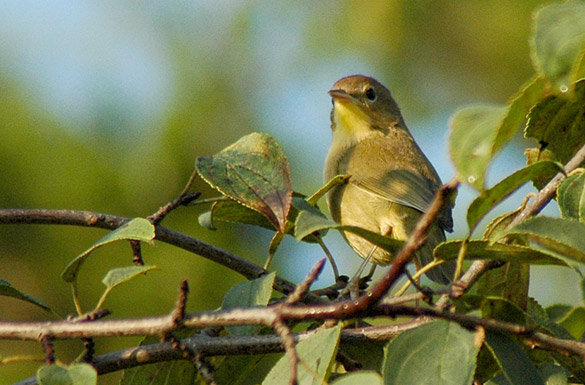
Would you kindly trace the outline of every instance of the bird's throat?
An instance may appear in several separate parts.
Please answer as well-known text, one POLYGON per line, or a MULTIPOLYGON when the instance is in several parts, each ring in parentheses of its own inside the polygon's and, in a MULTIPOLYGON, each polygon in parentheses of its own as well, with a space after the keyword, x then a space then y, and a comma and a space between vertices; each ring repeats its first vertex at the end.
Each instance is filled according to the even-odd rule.
POLYGON ((357 106, 350 102, 345 102, 335 101, 332 117, 333 136, 331 149, 336 149, 340 150, 352 146, 372 134, 371 121, 368 115, 357 106))

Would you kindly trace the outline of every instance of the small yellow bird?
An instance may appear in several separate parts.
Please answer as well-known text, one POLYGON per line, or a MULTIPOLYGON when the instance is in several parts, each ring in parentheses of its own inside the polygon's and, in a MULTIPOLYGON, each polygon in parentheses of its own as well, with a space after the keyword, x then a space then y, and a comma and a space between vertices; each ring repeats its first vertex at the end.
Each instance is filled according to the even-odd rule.
MULTIPOLYGON (((439 176, 410 133, 403 119, 399 108, 388 89, 373 78, 360 75, 352 75, 338 80, 329 92, 333 103, 331 114, 332 141, 325 164, 324 177, 326 183, 336 175, 351 175, 349 182, 336 186, 329 192, 327 199, 332 217, 338 223, 360 227, 399 240, 406 240, 423 212, 427 209, 441 184, 439 176)), ((445 239, 444 231, 453 232, 452 207, 445 207, 429 231, 426 243, 417 253, 417 267, 433 261, 433 248, 445 239)), ((344 237, 352 248, 363 258, 369 258, 376 264, 391 264, 394 256, 353 233, 345 232, 344 237)), ((431 270, 426 275, 432 280, 444 285, 453 279, 454 263, 446 263, 431 270)))

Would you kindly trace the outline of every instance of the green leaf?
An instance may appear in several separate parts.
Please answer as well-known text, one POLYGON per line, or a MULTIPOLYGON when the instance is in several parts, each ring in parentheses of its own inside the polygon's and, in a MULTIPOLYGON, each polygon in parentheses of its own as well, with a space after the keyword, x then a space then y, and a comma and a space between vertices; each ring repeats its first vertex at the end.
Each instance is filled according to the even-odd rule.
POLYGON ((582 71, 581 64, 583 48, 585 41, 585 3, 578 1, 570 1, 570 2, 554 4, 542 8, 535 14, 534 25, 534 40, 532 46, 532 55, 535 67, 545 75, 553 83, 555 92, 562 93, 569 91, 571 86, 578 78, 582 71))
MULTIPOLYGON (((524 246, 510 244, 494 243, 484 240, 469 240, 465 259, 472 260, 500 260, 509 262, 528 263, 538 265, 568 265, 554 254, 545 253, 547 251, 524 246)), ((441 244, 434 250, 435 258, 442 260, 456 260, 462 241, 449 241, 441 244)))
POLYGON ((401 385, 424 384, 470 384, 473 379, 479 347, 473 343, 475 334, 453 322, 443 321, 435 321, 404 332, 395 338, 387 345, 382 372, 385 384, 401 385))
POLYGON ((498 128, 508 112, 505 107, 487 106, 477 106, 465 108, 459 111, 453 116, 450 123, 451 131, 449 142, 449 150, 451 158, 456 168, 460 180, 474 187, 479 190, 483 189, 485 173, 494 152, 494 144, 498 128))
POLYGON ((398 252, 404 244, 404 242, 393 239, 355 226, 341 225, 329 219, 323 214, 315 208, 300 211, 295 222, 295 231, 294 235, 297 240, 301 240, 310 234, 316 231, 322 231, 328 229, 335 229, 341 231, 348 231, 358 235, 386 250, 392 253, 398 252))
POLYGON ((456 302, 458 312, 463 312, 468 313, 473 311, 480 310, 482 318, 487 318, 496 319, 513 323, 524 325, 527 323, 527 314, 515 304, 502 297, 491 296, 487 296, 480 294, 466 294, 454 301, 456 302))
POLYGON ((559 163, 545 161, 536 163, 519 170, 504 179, 493 187, 482 192, 470 205, 467 212, 467 220, 470 234, 481 219, 492 209, 499 203, 527 182, 538 176, 545 174, 553 176, 557 173, 565 171, 559 163))
POLYGON ((6 280, 0 279, 0 296, 5 296, 14 298, 25 301, 40 307, 44 310, 50 312, 53 310, 49 306, 45 304, 41 301, 27 294, 22 292, 15 288, 6 280))
POLYGON ((556 322, 560 320, 568 314, 571 309, 570 305, 559 304, 555 304, 546 308, 546 312, 548 319, 552 322, 556 322))
POLYGON ((37 383, 40 385, 88 385, 97 384, 97 372, 91 365, 83 363, 78 363, 65 367, 54 364, 41 367, 37 372, 37 383))
POLYGON ((117 286, 141 275, 151 270, 160 269, 156 266, 126 266, 128 267, 123 267, 111 269, 106 275, 103 279, 102 282, 109 290, 117 286))
MULTIPOLYGON (((154 385, 174 385, 193 384, 197 375, 194 365, 190 362, 186 360, 173 360, 175 361, 160 362, 152 364, 144 365, 124 370, 120 385, 141 385, 145 384, 154 385)), ((159 337, 150 336, 143 339, 139 346, 154 344, 160 342, 159 337)), ((191 331, 180 331, 174 333, 177 338, 185 338, 193 332, 191 331)))
POLYGON ((559 186, 557 190, 557 201, 563 218, 569 218, 578 220, 585 223, 585 174, 580 173, 578 174, 572 175, 564 179, 559 186))
POLYGON ((210 185, 224 195, 264 215, 277 230, 284 231, 292 200, 292 184, 290 179, 289 164, 279 145, 273 137, 267 134, 253 133, 242 138, 218 153, 210 157, 199 157, 196 162, 196 168, 200 176, 210 185))
POLYGON ((568 380, 564 370, 561 366, 554 364, 550 362, 546 362, 539 367, 540 374, 544 380, 546 385, 568 385, 568 380))
POLYGON ((369 385, 384 385, 382 377, 376 372, 372 371, 359 371, 347 374, 340 377, 331 383, 331 385, 354 385, 358 384, 369 385))
POLYGON ((529 219, 510 229, 498 233, 496 239, 512 235, 519 235, 527 238, 532 242, 542 247, 544 251, 550 254, 557 254, 563 258, 581 263, 585 263, 585 223, 580 222, 570 219, 540 216, 529 219))
POLYGON ((522 349, 508 337, 504 335, 491 332, 486 332, 485 346, 489 349, 502 371, 501 378, 493 380, 487 383, 497 384, 524 385, 545 385, 540 373, 522 349))
POLYGON ((102 282, 106 287, 106 289, 102 295, 96 306, 96 310, 100 308, 106 300, 109 294, 113 289, 119 285, 139 276, 144 274, 150 270, 159 269, 157 266, 129 266, 127 267, 115 268, 108 271, 102 282))
POLYGON ((577 340, 581 340, 585 333, 585 324, 583 321, 585 318, 585 307, 580 306, 576 307, 572 307, 567 305, 554 305, 546 309, 551 321, 555 322, 566 330, 577 340))
POLYGON ((519 308, 525 309, 527 304, 529 288, 530 266, 522 263, 510 262, 499 268, 490 270, 485 273, 475 285, 478 294, 486 296, 498 296, 512 303, 519 308))
POLYGON ((66 282, 74 282, 83 264, 88 256, 96 249, 102 246, 116 241, 125 240, 135 240, 148 242, 152 244, 155 236, 155 228, 149 221, 143 218, 136 218, 121 226, 115 230, 109 233, 83 253, 78 256, 70 262, 61 275, 61 278, 66 282))
MULTIPOLYGON (((534 299, 530 298, 528 302, 527 311, 532 321, 542 329, 546 333, 558 338, 570 340, 574 339, 568 331, 549 319, 546 311, 534 299)), ((550 353, 554 358, 561 365, 581 382, 585 382, 585 368, 581 359, 575 356, 568 356, 560 352, 552 351, 550 353)))
MULTIPOLYGON (((327 329, 321 329, 307 339, 297 344, 296 348, 298 356, 302 363, 298 365, 298 385, 321 385, 327 378, 330 372, 331 367, 335 359, 341 331, 341 324, 335 327, 327 329)), ((261 385, 283 385, 289 383, 290 375, 290 366, 288 357, 285 354, 277 363, 268 374, 261 385)))
MULTIPOLYGON (((266 306, 271 298, 274 281, 276 276, 276 272, 272 272, 257 279, 240 283, 231 288, 223 299, 221 309, 224 310, 235 308, 241 308, 259 306, 266 306)), ((244 326, 231 326, 226 328, 231 334, 238 335, 249 335, 257 333, 262 326, 256 325, 246 325, 244 326)))
POLYGON ((547 82, 541 77, 534 77, 523 85, 517 93, 511 97, 507 104, 509 106, 507 114, 497 131, 493 146, 492 156, 508 142, 513 139, 516 134, 523 126, 529 112, 535 104, 544 98, 547 92, 547 82))
MULTIPOLYGON (((585 81, 581 81, 576 84, 574 96, 569 99, 554 96, 550 96, 538 103, 530 112, 524 134, 526 138, 534 138, 541 146, 537 149, 530 149, 526 151, 527 159, 529 163, 540 160, 555 160, 565 165, 585 142, 585 81)), ((541 188, 548 181, 544 180, 534 184, 537 188, 541 188)))
POLYGON ((486 296, 478 295, 481 299, 480 310, 481 310, 482 318, 496 319, 507 322, 524 325, 526 324, 526 313, 519 307, 515 303, 510 301, 505 298, 501 298, 493 296, 486 296))
POLYGON ((210 211, 201 214, 199 221, 201 225, 209 229, 215 230, 214 224, 216 220, 258 226, 274 231, 274 227, 270 221, 263 215, 258 212, 247 207, 233 200, 220 200, 213 204, 210 211))
POLYGON ((533 77, 507 102, 507 107, 485 106, 474 106, 461 110, 455 114, 451 120, 451 132, 449 140, 449 152, 461 180, 480 190, 484 188, 485 173, 490 162, 498 151, 513 138, 520 128, 532 106, 542 99, 545 94, 546 83, 541 77, 533 77))

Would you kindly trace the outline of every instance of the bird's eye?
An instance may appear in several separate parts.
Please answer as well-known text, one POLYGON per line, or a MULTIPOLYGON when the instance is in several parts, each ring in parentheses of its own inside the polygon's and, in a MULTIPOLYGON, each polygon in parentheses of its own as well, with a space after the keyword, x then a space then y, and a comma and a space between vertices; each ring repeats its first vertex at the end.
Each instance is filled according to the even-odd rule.
POLYGON ((366 89, 365 94, 368 100, 373 101, 375 101, 377 96, 373 88, 369 87, 370 88, 366 89))

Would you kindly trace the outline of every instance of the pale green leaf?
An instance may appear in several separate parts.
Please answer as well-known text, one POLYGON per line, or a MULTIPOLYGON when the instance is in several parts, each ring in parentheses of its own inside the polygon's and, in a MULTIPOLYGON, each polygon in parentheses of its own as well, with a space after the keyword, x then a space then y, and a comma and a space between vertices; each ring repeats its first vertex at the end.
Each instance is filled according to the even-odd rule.
MULTIPOLYGON (((254 280, 243 282, 236 285, 230 289, 224 298, 220 309, 225 310, 235 308, 242 308, 258 306, 266 306, 271 298, 276 272, 272 272, 254 280)), ((249 335, 257 333, 262 328, 258 325, 246 325, 244 326, 231 326, 226 328, 231 334, 238 335, 249 335)))
POLYGON ((5 296, 14 298, 25 301, 40 307, 46 311, 52 311, 50 307, 39 300, 15 288, 6 280, 0 279, 0 296, 5 296))
POLYGON ((97 372, 91 365, 84 363, 76 363, 66 367, 55 364, 43 366, 37 372, 37 383, 40 385, 93 385, 97 384, 97 372))
POLYGON ((467 212, 467 220, 470 234, 481 219, 492 209, 499 203, 527 182, 538 176, 545 174, 552 176, 559 172, 563 172, 563 168, 560 164, 553 162, 538 162, 515 172, 501 181, 491 188, 482 192, 470 205, 467 212))
POLYGON ((354 372, 342 376, 336 380, 331 383, 331 385, 384 385, 382 377, 376 372, 372 371, 360 371, 354 372))
POLYGON ((136 218, 121 226, 115 230, 109 233, 83 253, 78 256, 70 262, 61 275, 61 278, 66 282, 72 282, 76 280, 77 275, 86 259, 94 250, 104 245, 121 240, 134 240, 152 243, 155 236, 155 228, 147 219, 141 218, 136 218))
POLYGON ((585 4, 580 1, 570 1, 562 3, 552 4, 542 8, 535 14, 534 23, 534 38, 532 46, 532 56, 536 69, 540 71, 553 83, 555 92, 559 93, 565 93, 569 91, 572 85, 580 76, 581 70, 582 51, 585 44, 585 4))
POLYGON ((581 173, 572 175, 564 179, 557 189, 557 200, 561 213, 564 218, 570 218, 585 222, 585 174, 581 173))
POLYGON ((387 346, 382 372, 385 384, 399 385, 426 384, 440 385, 465 384, 471 384, 475 370, 479 346, 474 344, 474 333, 453 322, 443 321, 435 321, 404 332, 392 340, 387 346))
POLYGON ((160 269, 156 266, 128 266, 126 267, 115 268, 109 271, 103 279, 102 283, 109 289, 113 288, 117 286, 141 275, 151 270, 160 269))
MULTIPOLYGON (((298 356, 302 363, 298 365, 298 385, 321 385, 329 376, 331 367, 335 359, 341 331, 341 326, 339 325, 328 329, 321 329, 307 339, 297 344, 296 348, 298 356)), ((290 377, 290 366, 288 357, 285 354, 277 363, 268 374, 261 385, 288 385, 290 377)))
MULTIPOLYGON (((529 247, 511 244, 495 243, 484 240, 470 240, 467 245, 467 251, 464 259, 473 260, 500 260, 508 262, 526 263, 538 265, 560 265, 567 266, 566 262, 554 254, 547 253, 546 250, 542 250, 529 247)), ((457 258, 462 241, 456 241, 443 242, 434 250, 435 258, 442 260, 453 260, 457 258)))
POLYGON ((581 263, 585 263, 585 223, 570 219, 540 216, 529 219, 510 229, 498 233, 494 240, 511 235, 525 237, 535 244, 539 245, 546 252, 550 254, 554 253, 569 260, 581 263))
POLYGON ((484 188, 485 173, 493 155, 495 139, 497 135, 497 131, 508 111, 505 107, 487 106, 477 106, 466 108, 459 111, 453 116, 450 123, 451 129, 449 140, 449 152, 460 180, 480 190, 484 188))

